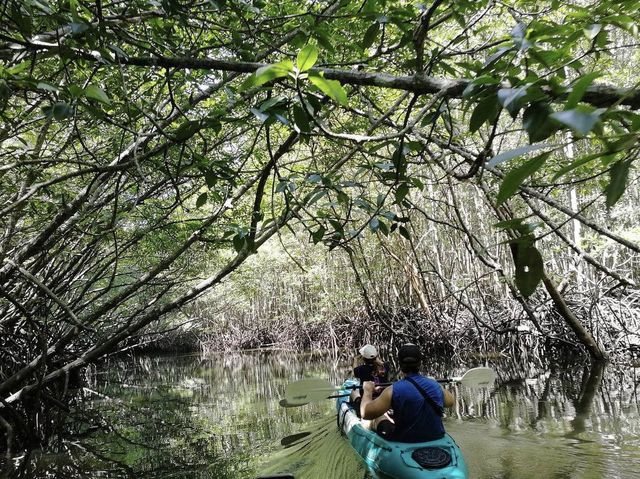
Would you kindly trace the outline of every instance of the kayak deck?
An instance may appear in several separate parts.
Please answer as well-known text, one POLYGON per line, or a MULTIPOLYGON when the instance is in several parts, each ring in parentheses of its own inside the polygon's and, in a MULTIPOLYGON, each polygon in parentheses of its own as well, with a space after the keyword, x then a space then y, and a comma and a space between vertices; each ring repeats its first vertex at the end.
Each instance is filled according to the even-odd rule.
MULTIPOLYGON (((363 426, 363 422, 357 415, 351 406, 348 397, 338 397, 337 402, 338 426, 347 437, 355 450, 362 458, 373 475, 378 478, 409 479, 468 479, 467 467, 460 449, 451 436, 447 434, 441 439, 433 441, 418 443, 404 443, 389 441, 380 436, 375 432, 363 426), (445 455, 442 451, 446 451, 451 459, 447 466, 434 469, 421 466, 416 460, 422 453, 439 453, 445 455)), ((347 380, 343 386, 342 394, 350 392, 349 386, 358 384, 358 380, 347 380)))

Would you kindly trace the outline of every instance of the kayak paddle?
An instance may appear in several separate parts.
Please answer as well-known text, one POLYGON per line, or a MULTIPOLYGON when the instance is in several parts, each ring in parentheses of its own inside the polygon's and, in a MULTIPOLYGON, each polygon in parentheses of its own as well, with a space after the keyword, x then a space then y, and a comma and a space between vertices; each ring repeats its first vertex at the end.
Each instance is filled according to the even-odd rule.
POLYGON ((296 444, 302 439, 310 435, 312 431, 305 431, 307 432, 303 432, 287 436, 281 439, 281 445, 285 447, 289 447, 296 444))
POLYGON ((468 370, 463 376, 446 379, 439 379, 436 381, 443 383, 449 383, 456 382, 466 387, 474 388, 483 387, 493 387, 496 377, 495 371, 488 367, 478 367, 468 370))
MULTIPOLYGON (((325 399, 349 396, 344 394, 334 394, 344 389, 333 385, 329 381, 318 378, 305 379, 294 382, 288 385, 285 391, 285 398, 280 400, 279 404, 283 407, 295 407, 305 405, 311 402, 316 402, 325 399)), ((493 387, 496 378, 496 374, 491 368, 485 367, 479 367, 468 370, 463 376, 444 379, 438 379, 437 381, 443 383, 459 383, 464 386, 472 388, 485 387, 493 387)), ((355 389, 360 386, 351 386, 350 389, 355 389)), ((387 386, 393 383, 386 383, 381 386, 387 386)))

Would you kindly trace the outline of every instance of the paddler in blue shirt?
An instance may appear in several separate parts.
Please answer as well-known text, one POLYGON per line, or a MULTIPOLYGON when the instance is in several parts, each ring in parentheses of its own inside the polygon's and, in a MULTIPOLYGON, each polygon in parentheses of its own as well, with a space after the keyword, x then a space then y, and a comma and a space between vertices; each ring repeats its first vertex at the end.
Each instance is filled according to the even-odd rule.
POLYGON ((414 344, 404 344, 398 352, 398 362, 404 378, 385 389, 377 398, 372 399, 376 384, 372 381, 363 382, 363 393, 360 405, 360 414, 363 419, 372 420, 369 426, 387 439, 400 442, 424 442, 442 438, 445 433, 442 418, 444 407, 452 407, 455 403, 455 397, 436 381, 419 373, 422 360, 420 348, 414 344))

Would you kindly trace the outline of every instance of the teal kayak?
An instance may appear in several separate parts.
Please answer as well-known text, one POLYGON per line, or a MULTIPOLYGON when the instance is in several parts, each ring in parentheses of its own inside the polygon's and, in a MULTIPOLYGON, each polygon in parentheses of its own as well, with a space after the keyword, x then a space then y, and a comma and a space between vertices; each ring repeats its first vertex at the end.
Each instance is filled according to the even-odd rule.
POLYGON ((363 427, 362 420, 358 417, 350 403, 347 394, 352 390, 351 386, 359 384, 358 380, 349 380, 344 383, 340 395, 345 397, 337 397, 337 419, 339 427, 348 439, 351 445, 362 458, 374 478, 413 479, 468 479, 468 470, 460 448, 449 434, 438 440, 420 443, 405 443, 388 441, 370 429, 363 427))

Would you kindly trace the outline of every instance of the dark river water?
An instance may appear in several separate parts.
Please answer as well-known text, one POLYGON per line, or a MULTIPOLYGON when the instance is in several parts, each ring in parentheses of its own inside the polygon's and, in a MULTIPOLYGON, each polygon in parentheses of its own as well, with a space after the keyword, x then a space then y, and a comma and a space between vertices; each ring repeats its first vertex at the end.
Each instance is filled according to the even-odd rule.
MULTIPOLYGON (((105 433, 71 423, 68 427, 81 434, 61 444, 57 453, 22 455, 2 464, 1 478, 181 478, 251 479, 268 474, 291 473, 297 479, 310 478, 363 479, 370 476, 336 426, 333 400, 326 400, 296 408, 279 407, 286 385, 301 378, 320 377, 339 385, 349 372, 349 358, 330 355, 299 355, 283 352, 251 352, 242 354, 221 354, 213 357, 187 356, 140 357, 112 362, 90 373, 84 393, 90 400, 76 411, 105 433)), ((640 422, 638 392, 640 369, 609 366, 605 369, 579 364, 547 370, 490 361, 499 378, 492 390, 470 390, 454 385, 457 402, 445 420, 445 427, 461 446, 473 479, 590 479, 619 478, 640 479, 640 422)), ((466 368, 429 364, 428 374, 439 377, 462 374, 466 368)))

